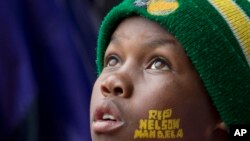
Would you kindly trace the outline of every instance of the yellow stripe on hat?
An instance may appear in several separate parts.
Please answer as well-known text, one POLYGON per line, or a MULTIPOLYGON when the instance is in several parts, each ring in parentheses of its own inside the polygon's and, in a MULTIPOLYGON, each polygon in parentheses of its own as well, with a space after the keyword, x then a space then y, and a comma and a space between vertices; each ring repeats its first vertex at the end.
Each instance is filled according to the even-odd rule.
POLYGON ((225 19, 228 24, 232 30, 232 31, 239 42, 240 46, 241 45, 244 55, 245 55, 249 65, 250 65, 250 20, 249 18, 237 4, 231 0, 209 0, 209 1, 222 15, 225 19))

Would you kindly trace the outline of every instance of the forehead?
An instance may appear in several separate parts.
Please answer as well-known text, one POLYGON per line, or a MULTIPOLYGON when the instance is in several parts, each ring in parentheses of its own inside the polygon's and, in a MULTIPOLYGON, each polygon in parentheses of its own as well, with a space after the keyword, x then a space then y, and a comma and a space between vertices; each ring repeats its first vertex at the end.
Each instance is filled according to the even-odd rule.
POLYGON ((179 42, 166 30, 159 25, 159 24, 141 17, 137 16, 133 17, 130 17, 122 21, 118 26, 112 35, 110 43, 107 49, 108 50, 111 48, 115 47, 119 47, 123 46, 127 48, 135 50, 134 47, 138 47, 139 52, 144 52, 146 48, 147 49, 153 49, 158 47, 162 47, 167 48, 175 53, 179 54, 180 55, 185 55, 185 53, 179 42), (143 51, 141 50, 143 47, 143 51))
POLYGON ((124 39, 132 38, 137 35, 140 34, 140 36, 147 38, 152 38, 162 36, 166 37, 173 38, 169 32, 163 28, 157 23, 150 21, 142 17, 136 16, 135 17, 131 17, 127 18, 120 23, 114 32, 111 39, 112 39, 116 37, 126 38, 124 39))

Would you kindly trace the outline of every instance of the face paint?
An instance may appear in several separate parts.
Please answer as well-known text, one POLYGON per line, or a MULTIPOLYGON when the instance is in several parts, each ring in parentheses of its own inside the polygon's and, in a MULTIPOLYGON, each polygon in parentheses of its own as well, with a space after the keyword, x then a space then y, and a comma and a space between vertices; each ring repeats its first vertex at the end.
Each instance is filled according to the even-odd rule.
POLYGON ((172 109, 167 109, 163 110, 149 110, 148 115, 148 119, 140 119, 139 123, 139 127, 134 132, 134 139, 179 139, 183 138, 183 130, 180 125, 181 120, 179 119, 181 118, 172 118, 172 109))

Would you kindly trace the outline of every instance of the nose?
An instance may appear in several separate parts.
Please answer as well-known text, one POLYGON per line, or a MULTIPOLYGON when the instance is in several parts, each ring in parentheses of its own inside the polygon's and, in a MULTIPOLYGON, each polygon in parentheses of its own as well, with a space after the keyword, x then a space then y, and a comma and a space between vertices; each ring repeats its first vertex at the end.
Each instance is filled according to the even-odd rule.
POLYGON ((131 95, 133 91, 133 85, 131 80, 130 77, 123 75, 116 74, 112 74, 105 79, 103 81, 100 87, 101 87, 101 91, 102 95, 106 97, 111 96, 119 96, 125 98, 129 98, 131 95))

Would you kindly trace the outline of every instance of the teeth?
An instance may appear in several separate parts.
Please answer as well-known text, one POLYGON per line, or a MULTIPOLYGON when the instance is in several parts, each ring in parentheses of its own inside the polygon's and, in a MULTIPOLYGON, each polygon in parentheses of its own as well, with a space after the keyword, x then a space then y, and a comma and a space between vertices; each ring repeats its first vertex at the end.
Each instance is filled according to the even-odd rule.
POLYGON ((115 120, 115 117, 113 115, 107 114, 105 113, 102 118, 104 120, 115 120))

